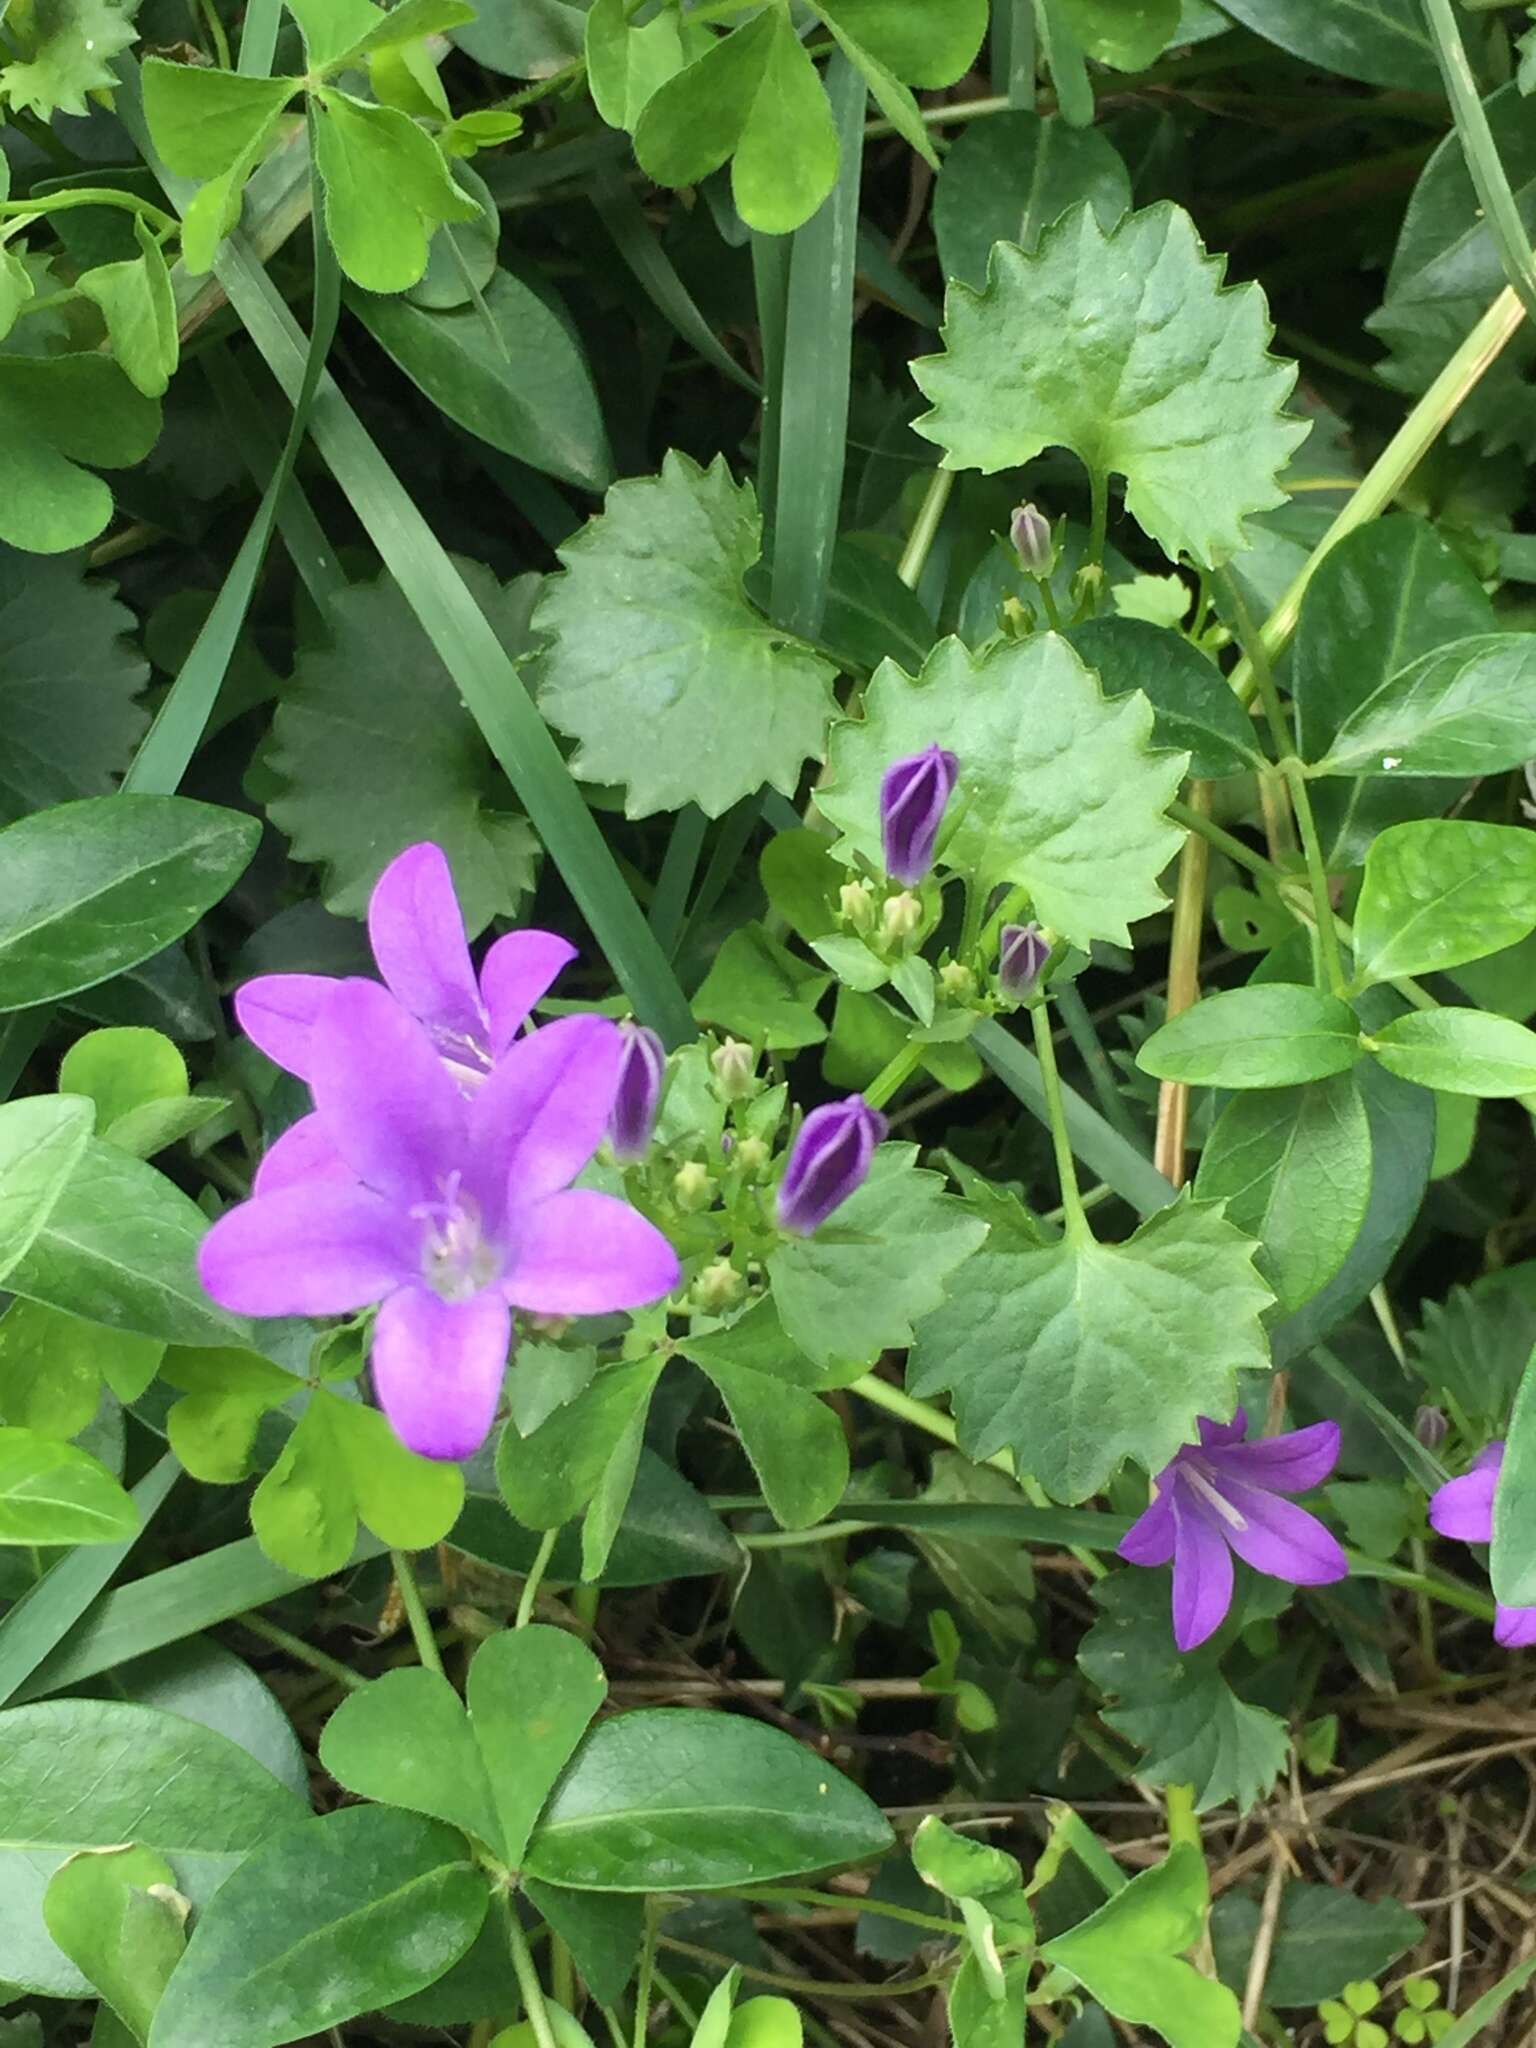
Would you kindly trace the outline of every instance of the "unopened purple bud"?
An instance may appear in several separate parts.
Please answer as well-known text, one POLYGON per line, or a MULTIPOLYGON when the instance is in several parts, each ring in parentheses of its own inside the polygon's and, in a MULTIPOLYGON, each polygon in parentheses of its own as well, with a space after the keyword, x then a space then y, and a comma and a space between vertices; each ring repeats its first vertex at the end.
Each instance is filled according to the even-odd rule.
POLYGON ((920 753, 896 761, 885 771, 881 791, 881 819, 886 873, 908 888, 922 882, 932 867, 940 825, 958 775, 957 756, 935 743, 920 753))
POLYGON ((1024 571, 1032 577, 1039 579, 1049 576, 1054 566, 1055 550, 1050 523, 1034 503, 1027 503, 1015 508, 1010 521, 1010 539, 1024 571))
POLYGON ((618 1085, 609 1123, 609 1137, 615 1157, 626 1163, 640 1160, 648 1151, 658 1114, 665 1075, 666 1054, 661 1041, 653 1029, 627 1021, 620 1026, 624 1041, 618 1085))
POLYGON ((1031 993, 1052 950, 1039 926, 1032 922, 1025 925, 1006 925, 1001 932, 998 980, 1001 992, 1012 1000, 1019 1001, 1031 993))
POLYGON ((1413 1429, 1414 1436, 1421 1445, 1430 1450, 1438 1449, 1448 1436, 1449 1424, 1446 1415, 1440 1408, 1428 1405, 1418 1407, 1415 1415, 1413 1429))
POLYGON ((777 1196, 777 1214, 780 1227, 799 1236, 810 1236, 862 1185, 868 1174, 875 1149, 887 1133, 886 1119, 856 1094, 838 1103, 825 1105, 808 1114, 795 1140, 777 1196))

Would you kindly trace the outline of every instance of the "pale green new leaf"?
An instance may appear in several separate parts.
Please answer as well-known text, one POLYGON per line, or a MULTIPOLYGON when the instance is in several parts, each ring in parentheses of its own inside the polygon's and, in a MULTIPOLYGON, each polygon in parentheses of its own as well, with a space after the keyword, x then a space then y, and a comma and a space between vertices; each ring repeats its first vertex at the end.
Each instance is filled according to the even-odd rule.
POLYGON ((1536 929, 1536 834, 1528 829, 1457 819, 1426 819, 1399 824, 1378 835, 1369 853, 1354 922, 1354 962, 1360 985, 1451 968, 1515 944, 1536 929))
POLYGON ((365 102, 329 87, 314 94, 311 101, 316 160, 325 190, 325 219, 339 265, 350 279, 372 292, 404 291, 426 272, 430 234, 444 222, 477 220, 480 206, 454 184, 442 154, 426 132, 400 110, 365 102))
POLYGON ((1154 748, 1152 707, 1139 691, 1107 702, 1095 675, 1059 636, 1039 633, 1022 642, 997 642, 977 657, 954 637, 939 643, 914 680, 892 661, 883 662, 865 693, 862 719, 835 726, 818 805, 851 845, 878 869, 882 863, 878 789, 889 762, 939 741, 959 757, 959 782, 948 811, 954 829, 943 845, 943 863, 971 877, 983 895, 1004 882, 1026 888, 1040 921, 1083 948, 1096 938, 1127 945, 1129 923, 1164 906, 1158 878, 1177 850, 1180 835, 1164 814, 1187 765, 1187 756, 1154 748))
POLYGON ((185 1948, 188 1902, 176 1890, 176 1872, 163 1856, 149 1849, 125 1845, 76 1853, 56 1871, 44 1896, 43 1917, 51 1938, 128 2027, 134 2042, 146 2042, 157 2003, 185 1948))
POLYGON ((135 216, 134 227, 141 253, 137 258, 98 266, 84 273, 77 288, 101 308, 115 359, 136 387, 150 399, 162 396, 177 365, 179 353, 176 302, 165 257, 141 217, 135 216))
POLYGON ((807 757, 821 759, 832 702, 833 667, 764 619, 743 594, 743 578, 761 553, 761 522, 751 485, 734 483, 721 458, 704 471, 681 452, 671 451, 658 477, 624 480, 610 489, 604 511, 558 552, 567 574, 546 585, 532 622, 550 643, 536 670, 540 705, 554 726, 579 741, 572 769, 585 780, 625 787, 627 816, 640 817, 694 802, 712 818, 766 783, 792 795, 807 757))
POLYGON ((115 363, 93 351, 45 357, 0 356, 0 540, 33 553, 54 554, 77 548, 94 539, 111 520, 113 502, 110 487, 78 464, 110 469, 137 464, 152 449, 160 429, 160 406, 135 389, 115 363))
POLYGON ((687 28, 679 14, 667 8, 646 23, 631 21, 624 0, 595 0, 586 17, 585 40, 588 85, 599 114, 610 126, 633 131, 651 96, 699 52, 692 42, 705 32, 687 28))
POLYGON ((935 1309, 959 1283, 954 1276, 982 1243, 988 1227, 961 1200, 946 1192, 942 1176, 917 1168, 917 1146, 888 1143, 877 1150, 867 1181, 814 1237, 784 1239, 768 1258, 768 1271, 783 1328, 791 1343, 824 1370, 823 1387, 847 1383, 886 1350, 911 1344, 914 1324, 935 1309))
POLYGON ((157 153, 176 175, 201 180, 214 179, 238 163, 270 132, 278 116, 298 90, 301 82, 294 78, 262 78, 170 62, 151 55, 142 66, 143 109, 157 153))
POLYGON ((1520 765, 1530 756, 1536 721, 1536 633, 1494 633, 1457 640, 1415 661, 1382 684, 1340 727, 1326 757, 1308 772, 1321 776, 1391 774, 1476 776, 1520 765))
POLYGON ((915 428, 944 449, 944 467, 992 472, 1019 467, 1053 445, 1070 448, 1095 475, 1125 477, 1127 510, 1172 560, 1185 553, 1204 566, 1217 566, 1246 545, 1245 518, 1285 500, 1277 477, 1308 428, 1282 413, 1296 370, 1267 353, 1273 330, 1259 285, 1223 286, 1221 261, 1207 254, 1187 213, 1167 201, 1128 216, 1107 234, 1085 201, 1044 230, 1033 256, 1008 243, 995 246, 984 292, 956 283, 948 291, 943 354, 914 362, 913 375, 933 406, 915 428))
POLYGON ((912 6, 911 0, 816 0, 816 10, 829 24, 834 22, 906 85, 933 90, 956 84, 973 64, 987 28, 987 0, 945 0, 943 5, 912 6))
POLYGON ((909 1388, 923 1396, 950 1391, 962 1449, 979 1461, 1005 1448, 1058 1500, 1076 1503, 1097 1493, 1128 1456, 1155 1473, 1195 1434, 1199 1416, 1228 1417, 1235 1407, 1237 1371, 1268 1369, 1269 1353, 1260 1318, 1274 1297, 1254 1267, 1258 1244, 1226 1219, 1221 1205, 1185 1198, 1155 1214, 1124 1244, 1067 1241, 1036 1249, 984 1250, 948 1282, 945 1304, 920 1325, 909 1368, 909 1388))

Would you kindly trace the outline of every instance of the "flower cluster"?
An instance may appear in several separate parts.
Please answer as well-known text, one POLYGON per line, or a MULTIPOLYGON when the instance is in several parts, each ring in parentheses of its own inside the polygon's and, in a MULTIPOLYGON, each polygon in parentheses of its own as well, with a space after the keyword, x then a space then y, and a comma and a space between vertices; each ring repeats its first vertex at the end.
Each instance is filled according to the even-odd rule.
POLYGON ((433 845, 410 847, 385 870, 370 901, 369 933, 384 982, 302 976, 266 976, 242 989, 235 1007, 244 1029, 273 1059, 309 1082, 315 1108, 267 1152, 250 1199, 215 1222, 200 1247, 200 1273, 209 1295, 233 1311, 258 1316, 347 1314, 378 1305, 369 1357, 375 1393, 401 1440, 425 1456, 459 1460, 477 1449, 493 1423, 512 1337, 511 1311, 578 1316, 636 1307, 666 1297, 679 1282, 679 1260, 662 1232, 621 1199, 571 1185, 611 1129, 621 1150, 647 1137, 659 1086, 660 1045, 598 1016, 573 1016, 516 1036, 574 949, 551 933, 517 932, 495 942, 475 976, 445 856, 433 845))

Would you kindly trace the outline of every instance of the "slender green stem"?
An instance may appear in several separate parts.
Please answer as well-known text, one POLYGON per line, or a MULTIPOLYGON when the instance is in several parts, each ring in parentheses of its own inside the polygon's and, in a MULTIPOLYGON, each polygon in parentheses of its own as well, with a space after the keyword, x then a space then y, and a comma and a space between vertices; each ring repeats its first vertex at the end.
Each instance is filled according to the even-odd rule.
POLYGON ((553 1999, 569 2011, 575 2009, 575 1970, 571 1951, 565 1942, 551 1930, 550 1935, 550 1962, 553 1999))
POLYGON ((915 1072, 921 1061, 924 1047, 917 1042, 910 1042, 897 1052, 863 1092, 864 1099, 871 1108, 879 1109, 885 1106, 915 1072))
POLYGON ((327 1653, 314 1648, 297 1635, 257 1613, 249 1612, 238 1617, 240 1626, 313 1669, 324 1674, 349 1691, 364 1690, 371 1681, 327 1653))
POLYGON ((1054 631, 1059 632, 1063 631, 1063 625, 1053 588, 1048 577, 1035 578, 1049 626, 1054 631))
POLYGON ((215 62, 218 67, 226 71, 231 68, 231 53, 228 39, 216 7, 211 0, 199 0, 199 8, 212 44, 215 62))
POLYGON ((782 1901, 833 1908, 851 1908, 905 1924, 950 1935, 964 1935, 964 1921, 938 1916, 871 1897, 860 1897, 798 1886, 761 1885, 742 1888, 730 1896, 763 1903, 782 1901))
MULTIPOLYGON (((902 1980, 880 1984, 862 1984, 801 1978, 766 1970, 751 1964, 739 1963, 742 1974, 750 1979, 803 1997, 860 2000, 889 2000, 931 1989, 948 1982, 948 1970, 937 1970, 902 1980)), ((721 1968, 728 1967, 738 1959, 662 1934, 659 1945, 670 1951, 721 1968)))
POLYGON ((1039 1061, 1065 1219, 1065 1238, 1068 1244, 1081 1244, 1090 1240, 1092 1233, 1082 1204, 1063 1101, 1047 1004, 1042 1001, 1033 1005, 1030 1012, 1037 1057, 1039 1061))
POLYGON ((1143 1140, 1116 1081, 1114 1072, 1088 1009, 1075 985, 1067 983, 1055 992, 1055 1000, 1063 1022, 1086 1069, 1096 1098, 1106 1119, 1130 1145, 1140 1146, 1143 1140))
POLYGON ((1347 987, 1325 862, 1302 763, 1293 756, 1288 756, 1280 765, 1289 789, 1301 837, 1316 914, 1316 929, 1324 972, 1333 995, 1342 997, 1347 987))
POLYGON ((1437 1573, 1416 1571, 1345 1548, 1352 1576, 1374 1579, 1424 1595, 1430 1599, 1491 1622, 1495 1619, 1496 1607, 1493 1598, 1437 1573))
POLYGON ((1195 1807, 1195 1788, 1188 1784, 1168 1784, 1165 1790, 1165 1805, 1171 1846, 1187 1845, 1203 1851, 1200 1827, 1195 1807))
POLYGON ((508 1944, 526 2014, 538 2048, 557 2048, 541 1982, 511 1894, 503 1891, 500 1895, 505 1914, 508 1944))
POLYGON ((833 1521, 802 1529, 784 1529, 760 1532, 737 1532, 736 1540, 745 1550, 788 1549, 842 1540, 867 1532, 869 1524, 833 1521))
POLYGON ((699 2021, 699 2011, 680 1991, 674 1981, 653 1965, 653 1979, 657 1987, 689 2028, 697 2029, 699 2021))
POLYGON ((1482 217, 1493 238, 1508 281, 1530 317, 1536 318, 1536 266, 1522 218, 1498 153, 1476 79, 1471 71, 1450 0, 1423 0, 1467 167, 1479 200, 1482 217))
POLYGON ((524 1583, 516 1613, 514 1626, 519 1629, 527 1626, 533 1616, 538 1592, 544 1577, 559 1534, 558 1528, 544 1532, 534 1559, 524 1583))
POLYGON ((659 1929, 659 1904, 653 1897, 647 1897, 644 1907, 644 1934, 637 1971, 634 2000, 633 2048, 646 2048, 649 2026, 652 1985, 659 1929))
POLYGON ((1091 529, 1086 561, 1094 567, 1102 567, 1107 535, 1108 501, 1108 475, 1101 468, 1090 468, 1091 506, 1091 529))
POLYGON ((956 472, 936 467, 932 474, 921 506, 898 565, 898 577, 910 589, 915 588, 921 577, 955 483, 956 472))
POLYGON ((1174 821, 1199 834, 1229 859, 1261 879, 1272 880, 1278 878, 1280 871, 1268 858, 1219 826, 1212 819, 1181 800, 1173 800, 1167 807, 1168 814, 1174 821))
POLYGON ((403 1551, 391 1551, 391 1558, 396 1582, 419 1659, 423 1667, 445 1676, 442 1660, 410 1556, 403 1551))
POLYGON ((1073 1809, 1063 1803, 1051 1806, 1050 1815, 1052 1834, 1064 1841, 1109 1897, 1122 1890, 1128 1882, 1126 1875, 1089 1827, 1073 1809))
POLYGON ((0 201, 0 218, 28 216, 34 217, 82 207, 99 206, 115 207, 141 217, 163 233, 180 227, 174 214, 137 195, 103 187, 89 187, 68 192, 48 195, 38 199, 0 201))

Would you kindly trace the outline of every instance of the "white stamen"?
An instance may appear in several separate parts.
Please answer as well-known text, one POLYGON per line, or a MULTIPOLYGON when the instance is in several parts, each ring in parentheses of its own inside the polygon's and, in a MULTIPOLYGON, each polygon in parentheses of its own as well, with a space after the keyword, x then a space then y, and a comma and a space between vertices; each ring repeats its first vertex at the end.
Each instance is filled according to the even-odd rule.
POLYGON ((1194 1489, 1230 1527, 1240 1532, 1248 1527, 1247 1520, 1235 1506, 1222 1494, 1217 1486, 1198 1465, 1191 1461, 1182 1464, 1183 1475, 1194 1489))

